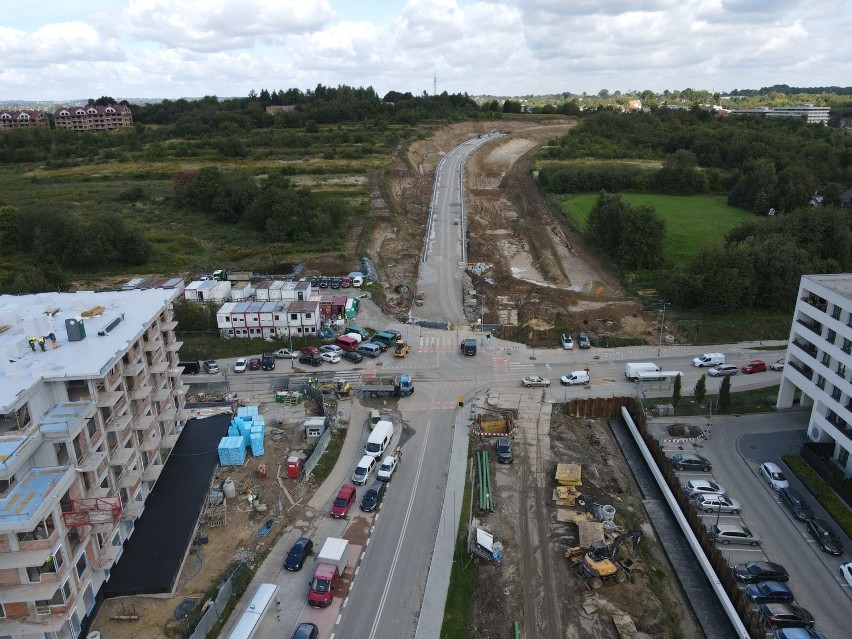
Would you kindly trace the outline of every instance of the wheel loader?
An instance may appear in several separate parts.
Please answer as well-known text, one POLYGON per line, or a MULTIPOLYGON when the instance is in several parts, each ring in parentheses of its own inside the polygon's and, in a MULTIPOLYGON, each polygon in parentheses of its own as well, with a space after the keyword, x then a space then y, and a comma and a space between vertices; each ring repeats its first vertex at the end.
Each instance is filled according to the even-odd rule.
MULTIPOLYGON (((587 586, 591 589, 598 589, 607 581, 621 583, 628 579, 630 570, 633 565, 633 559, 637 554, 642 535, 640 531, 629 531, 617 537, 610 542, 600 540, 594 541, 588 551, 583 553, 577 573, 584 579, 587 586), (633 542, 633 549, 628 558, 620 560, 617 555, 622 544, 629 540, 633 542)), ((565 553, 570 557, 571 550, 565 553)))

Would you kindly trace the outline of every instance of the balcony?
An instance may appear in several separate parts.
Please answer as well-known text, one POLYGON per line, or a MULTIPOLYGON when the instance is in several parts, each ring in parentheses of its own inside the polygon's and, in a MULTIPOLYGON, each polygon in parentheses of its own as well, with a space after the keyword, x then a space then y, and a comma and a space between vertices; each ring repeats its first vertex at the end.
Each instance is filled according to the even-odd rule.
POLYGON ((167 321, 160 321, 160 330, 164 332, 172 331, 178 326, 178 322, 174 320, 167 321))
POLYGON ((159 435, 155 434, 154 436, 148 438, 142 443, 140 447, 142 451, 149 452, 160 448, 162 439, 159 435))
POLYGON ((181 434, 177 433, 168 435, 162 438, 161 448, 172 449, 174 448, 181 434))
POLYGON ((111 454, 110 463, 111 466, 126 467, 131 460, 131 459, 135 457, 135 448, 118 448, 111 454))
POLYGON ((161 374, 166 372, 169 368, 169 364, 167 360, 163 359, 153 364, 149 368, 149 372, 155 374, 161 374))
POLYGON ((809 330, 814 333, 821 338, 821 334, 823 326, 821 323, 811 320, 796 319, 796 322, 809 330))
POLYGON ((79 472, 96 472, 106 457, 106 452, 90 451, 78 461, 76 470, 79 472))
POLYGON ((823 312, 827 312, 827 301, 820 297, 813 295, 806 295, 801 298, 806 303, 823 312))
POLYGON ((148 353, 159 351, 161 348, 163 343, 160 339, 155 339, 150 341, 146 341, 144 345, 144 351, 148 353))
POLYGON ((114 565, 122 551, 123 547, 120 545, 117 546, 110 545, 103 547, 95 562, 93 567, 97 570, 109 570, 114 565))
POLYGON ((146 384, 141 384, 131 391, 130 396, 131 400, 138 401, 142 401, 151 395, 152 391, 152 387, 146 384))
POLYGON ((795 338, 792 343, 812 358, 816 358, 818 353, 818 349, 813 345, 800 338, 795 338))
POLYGON ((108 391, 99 393, 97 404, 98 408, 111 408, 117 404, 123 397, 124 393, 120 391, 108 391))
POLYGON ((123 372, 124 377, 128 377, 131 378, 135 377, 143 371, 144 369, 142 362, 137 362, 126 365, 123 372))
POLYGON ((178 352, 183 345, 183 341, 175 341, 168 344, 166 350, 170 352, 178 352))
POLYGON ((139 469, 126 469, 119 480, 119 487, 130 489, 134 488, 140 481, 142 473, 139 469))
POLYGON ((107 427, 106 429, 107 433, 115 433, 123 431, 130 423, 131 419, 130 415, 123 415, 112 417, 107 423, 107 427))
POLYGON ((166 421, 174 419, 177 415, 177 411, 174 406, 170 406, 165 409, 157 416, 160 421, 166 421))
POLYGON ((154 419, 152 415, 143 415, 134 421, 133 425, 133 429, 137 431, 148 431, 154 423, 154 419))
POLYGON ((160 476, 164 467, 162 464, 151 464, 144 472, 142 475, 142 480, 149 482, 155 482, 160 476))
POLYGON ((155 391, 154 396, 154 400, 158 402, 162 402, 168 399, 171 395, 171 388, 162 388, 155 391))
POLYGON ((125 521, 132 521, 138 519, 141 515, 144 509, 144 502, 135 500, 128 503, 124 508, 121 515, 121 519, 125 521))

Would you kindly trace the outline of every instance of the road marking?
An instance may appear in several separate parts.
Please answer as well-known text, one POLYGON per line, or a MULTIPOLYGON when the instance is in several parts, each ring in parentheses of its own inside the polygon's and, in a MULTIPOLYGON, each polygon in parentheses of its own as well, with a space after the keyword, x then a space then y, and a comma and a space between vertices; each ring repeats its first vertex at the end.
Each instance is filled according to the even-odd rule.
MULTIPOLYGON (((401 552, 401 548, 410 519, 413 508, 416 492, 416 488, 411 495, 401 531, 383 592, 368 639, 374 639, 379 626, 381 615, 388 596, 392 577, 401 552)), ((414 486, 418 487, 423 464, 425 457, 424 451, 428 450, 428 438, 432 423, 431 418, 427 423, 420 457, 415 475, 414 486)))

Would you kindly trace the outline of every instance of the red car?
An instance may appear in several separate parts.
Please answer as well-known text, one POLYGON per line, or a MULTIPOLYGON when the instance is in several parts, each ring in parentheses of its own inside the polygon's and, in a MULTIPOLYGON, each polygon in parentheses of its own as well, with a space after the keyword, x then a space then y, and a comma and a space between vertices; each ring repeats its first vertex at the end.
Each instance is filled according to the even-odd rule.
POLYGON ((337 496, 333 502, 331 509, 331 516, 335 518, 341 518, 346 517, 350 509, 356 498, 356 488, 352 483, 347 483, 342 485, 337 496))
POLYGON ((249 370, 260 370, 261 366, 261 360, 258 358, 251 358, 248 365, 249 370))
POLYGON ((305 355, 314 355, 318 356, 322 354, 318 347, 314 346, 306 346, 301 349, 301 353, 305 355))
POLYGON ((765 372, 767 370, 767 366, 765 362, 761 360, 753 360, 743 365, 742 370, 743 374, 749 374, 761 372, 765 372))

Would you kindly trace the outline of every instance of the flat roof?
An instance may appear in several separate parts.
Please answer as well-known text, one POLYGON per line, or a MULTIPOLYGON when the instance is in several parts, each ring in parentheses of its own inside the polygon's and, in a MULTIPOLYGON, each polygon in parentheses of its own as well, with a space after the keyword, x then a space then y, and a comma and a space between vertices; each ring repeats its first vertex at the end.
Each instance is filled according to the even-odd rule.
POLYGON ((18 296, 0 294, 0 351, 3 355, 3 365, 0 369, 0 413, 7 413, 17 406, 18 396, 43 381, 101 378, 106 367, 124 352, 139 337, 150 322, 179 295, 178 289, 136 289, 127 291, 60 293, 46 293, 18 296), (66 325, 68 319, 82 322, 86 337, 79 341, 70 341, 66 325), (29 339, 45 337, 43 352, 37 342, 33 351, 29 339), (55 348, 48 336, 52 334, 55 338, 55 348), (84 312, 92 315, 83 318, 84 312))
POLYGON ((832 290, 845 297, 852 299, 852 274, 847 273, 841 274, 820 274, 804 275, 803 279, 812 281, 828 289, 832 290))

